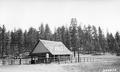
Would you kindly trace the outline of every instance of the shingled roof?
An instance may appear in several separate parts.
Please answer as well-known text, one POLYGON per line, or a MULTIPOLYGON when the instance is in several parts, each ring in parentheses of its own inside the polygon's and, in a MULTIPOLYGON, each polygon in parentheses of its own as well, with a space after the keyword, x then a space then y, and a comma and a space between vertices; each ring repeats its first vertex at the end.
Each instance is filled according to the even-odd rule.
POLYGON ((32 54, 37 53, 44 53, 49 52, 54 55, 61 55, 72 54, 72 52, 67 48, 65 46, 62 42, 58 41, 60 42, 55 41, 41 40, 40 39, 38 43, 32 52, 32 54))

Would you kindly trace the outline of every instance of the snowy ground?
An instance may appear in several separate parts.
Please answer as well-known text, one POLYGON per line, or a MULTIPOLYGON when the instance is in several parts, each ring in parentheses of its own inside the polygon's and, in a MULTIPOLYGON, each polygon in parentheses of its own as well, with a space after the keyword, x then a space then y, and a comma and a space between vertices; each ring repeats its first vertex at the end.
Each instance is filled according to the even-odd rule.
POLYGON ((98 56, 94 56, 88 55, 88 56, 86 55, 82 56, 81 54, 81 57, 90 57, 103 58, 99 60, 101 61, 95 62, 85 62, 75 63, 71 63, 63 64, 65 63, 59 64, 57 63, 53 64, 55 63, 49 64, 42 64, 26 65, 10 65, 0 66, 0 72, 120 72, 120 57, 110 55, 98 56))

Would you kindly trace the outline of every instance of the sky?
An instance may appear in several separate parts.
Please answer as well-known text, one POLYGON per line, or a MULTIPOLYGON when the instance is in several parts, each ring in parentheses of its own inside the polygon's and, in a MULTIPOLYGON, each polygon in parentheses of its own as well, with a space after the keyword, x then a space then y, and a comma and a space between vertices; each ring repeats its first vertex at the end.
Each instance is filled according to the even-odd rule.
POLYGON ((114 35, 116 31, 119 31, 120 33, 120 1, 118 0, 0 0, 0 26, 4 24, 5 25, 7 30, 12 30, 20 28, 24 30, 27 29, 31 28, 30 27, 36 28, 37 30, 41 23, 45 24, 49 24, 50 27, 52 31, 57 27, 64 25, 65 26, 69 26, 71 18, 76 18, 79 26, 79 24, 83 25, 81 26, 90 24, 91 25, 95 25, 96 27, 101 26, 101 27, 104 32, 108 31, 113 33, 114 35))

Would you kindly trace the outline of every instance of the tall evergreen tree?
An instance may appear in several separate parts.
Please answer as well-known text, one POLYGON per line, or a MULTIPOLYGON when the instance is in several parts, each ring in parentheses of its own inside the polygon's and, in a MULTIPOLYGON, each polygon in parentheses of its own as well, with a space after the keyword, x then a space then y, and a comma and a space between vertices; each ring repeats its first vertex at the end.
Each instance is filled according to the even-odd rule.
POLYGON ((120 51, 120 36, 119 32, 116 32, 115 37, 117 48, 116 49, 116 53, 119 53, 120 51))
POLYGON ((51 40, 51 31, 48 24, 46 24, 45 29, 45 39, 47 40, 51 40))
POLYGON ((61 28, 61 40, 65 45, 65 27, 63 25, 61 28))
POLYGON ((41 26, 39 28, 40 35, 39 36, 40 39, 44 39, 45 37, 45 33, 44 35, 45 32, 43 24, 41 24, 41 26))
POLYGON ((92 27, 89 25, 88 27, 84 27, 84 50, 89 53, 91 52, 93 48, 92 37, 92 27))
POLYGON ((1 49, 2 53, 2 58, 5 54, 6 56, 6 52, 5 49, 6 51, 5 43, 6 39, 5 41, 5 35, 6 29, 4 25, 3 24, 1 36, 2 36, 2 41, 1 39, 2 43, 2 48, 1 46, 2 50, 1 49))
POLYGON ((74 52, 74 58, 75 56, 75 51, 77 51, 77 44, 76 46, 77 42, 77 22, 76 18, 72 18, 71 20, 70 33, 71 39, 70 37, 71 41, 71 45, 72 49, 74 52))
POLYGON ((10 32, 6 32, 5 37, 5 55, 9 55, 10 53, 10 45, 11 41, 10 32))
POLYGON ((58 41, 62 41, 61 36, 61 28, 59 27, 57 28, 56 37, 57 42, 58 41))
POLYGON ((0 57, 2 57, 2 27, 0 27, 0 57))
POLYGON ((93 48, 93 51, 96 52, 99 50, 99 41, 98 37, 97 30, 95 26, 92 26, 92 35, 93 39, 92 37, 93 41, 93 46, 94 44, 93 48))
POLYGON ((71 50, 71 46, 70 39, 70 33, 68 28, 66 28, 65 33, 65 46, 70 50, 71 50))
POLYGON ((78 32, 77 39, 77 48, 80 48, 78 49, 83 48, 83 41, 84 39, 83 38, 84 34, 82 29, 81 26, 76 27, 78 28, 78 32))
POLYGON ((24 48, 24 37, 23 33, 21 29, 18 29, 17 32, 18 37, 17 35, 18 46, 18 50, 19 54, 23 53, 25 51, 24 48))
POLYGON ((18 44, 18 34, 16 30, 14 30, 14 33, 12 30, 11 35, 11 54, 14 56, 18 56, 19 55, 18 44))
POLYGON ((28 49, 29 44, 28 46, 28 38, 27 33, 28 33, 25 29, 24 36, 24 47, 26 52, 30 51, 28 49))
POLYGON ((99 50, 101 51, 105 51, 105 46, 106 48, 105 42, 105 38, 102 31, 100 27, 99 26, 98 32, 99 44, 100 44, 99 47, 100 45, 99 50))
POLYGON ((111 34, 107 34, 107 38, 109 50, 110 53, 115 53, 116 51, 116 49, 117 45, 115 40, 112 34, 111 32, 111 34))
POLYGON ((52 39, 53 41, 57 41, 57 30, 55 28, 53 35, 52 34, 52 39))
POLYGON ((31 51, 34 47, 35 45, 38 41, 39 37, 39 33, 36 29, 31 27, 28 32, 27 35, 27 39, 28 49, 26 50, 31 51))

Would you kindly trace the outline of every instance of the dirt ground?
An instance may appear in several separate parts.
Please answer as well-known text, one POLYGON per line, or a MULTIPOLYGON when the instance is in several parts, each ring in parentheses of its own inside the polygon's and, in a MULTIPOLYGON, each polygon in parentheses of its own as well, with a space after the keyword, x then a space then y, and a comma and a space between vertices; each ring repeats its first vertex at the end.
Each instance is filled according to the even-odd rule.
MULTIPOLYGON (((0 72, 120 72, 120 58, 115 56, 96 56, 98 58, 102 58, 101 61, 97 62, 83 62, 75 63, 71 63, 63 64, 65 63, 60 64, 56 63, 48 64, 42 64, 26 65, 8 65, 2 66, 1 64, 0 68, 0 72)), ((94 57, 95 57, 95 56, 91 56, 94 57)))

